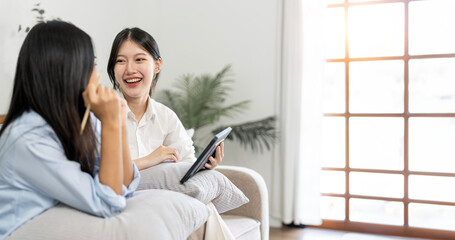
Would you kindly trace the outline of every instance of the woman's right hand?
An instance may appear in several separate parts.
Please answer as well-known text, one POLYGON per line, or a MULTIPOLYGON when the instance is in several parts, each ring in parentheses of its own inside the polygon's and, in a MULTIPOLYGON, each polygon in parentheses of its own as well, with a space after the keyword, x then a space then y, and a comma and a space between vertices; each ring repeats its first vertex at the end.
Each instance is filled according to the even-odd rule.
POLYGON ((179 160, 179 156, 177 150, 173 148, 160 145, 155 151, 148 155, 148 158, 154 162, 158 163, 157 164, 162 162, 166 160, 170 160, 176 162, 180 161, 179 160))
POLYGON ((116 92, 102 85, 98 84, 98 75, 95 68, 88 84, 82 95, 85 104, 95 115, 102 122, 101 137, 101 157, 99 171, 99 179, 101 183, 108 186, 119 195, 122 193, 122 185, 126 177, 127 184, 129 184, 131 177, 130 169, 125 169, 130 173, 126 174, 124 173, 122 149, 121 116, 121 101, 116 92))
POLYGON ((135 162, 139 170, 142 170, 159 164, 163 162, 164 161, 169 160, 174 162, 178 162, 179 161, 179 157, 178 153, 176 149, 170 147, 166 147, 161 145, 154 151, 150 154, 142 158, 136 159, 135 162))
POLYGON ((120 124, 121 118, 120 114, 121 112, 121 100, 115 90, 110 89, 107 87, 100 84, 97 84, 92 81, 91 80, 82 95, 86 106, 90 105, 91 110, 95 115, 103 123, 110 122, 114 122, 120 124))

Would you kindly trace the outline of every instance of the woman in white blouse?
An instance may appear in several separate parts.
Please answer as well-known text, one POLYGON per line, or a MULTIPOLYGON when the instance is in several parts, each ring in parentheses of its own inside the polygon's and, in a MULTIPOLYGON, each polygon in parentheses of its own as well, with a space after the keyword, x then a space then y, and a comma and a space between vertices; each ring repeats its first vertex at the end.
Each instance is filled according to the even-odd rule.
MULTIPOLYGON (((173 161, 192 162, 196 161, 194 147, 192 141, 178 117, 172 110, 150 97, 157 83, 162 64, 162 59, 156 42, 153 37, 146 32, 138 28, 126 28, 117 35, 113 43, 107 69, 111 81, 115 89, 120 89, 128 104, 127 117, 128 137, 131 155, 140 171, 168 160, 173 161)), ((213 169, 223 160, 223 142, 216 150, 216 158, 210 157, 209 163, 204 164, 206 168, 213 169)))
MULTIPOLYGON (((162 64, 162 59, 156 42, 153 37, 146 32, 138 28, 126 28, 117 35, 113 43, 107 69, 111 81, 115 89, 120 89, 128 105, 126 122, 128 131, 128 139, 132 158, 140 171, 168 160, 176 162, 182 161, 187 162, 192 162, 196 161, 194 147, 192 141, 178 117, 172 110, 150 98, 158 80, 162 64)), ((214 212, 207 222, 211 226, 211 231, 206 229, 205 235, 206 239, 223 239, 227 240, 234 239, 232 234, 223 221, 213 204, 209 202, 208 207, 214 212)), ((223 142, 216 149, 215 158, 209 156, 209 162, 204 165, 207 169, 214 169, 223 159, 223 142)))

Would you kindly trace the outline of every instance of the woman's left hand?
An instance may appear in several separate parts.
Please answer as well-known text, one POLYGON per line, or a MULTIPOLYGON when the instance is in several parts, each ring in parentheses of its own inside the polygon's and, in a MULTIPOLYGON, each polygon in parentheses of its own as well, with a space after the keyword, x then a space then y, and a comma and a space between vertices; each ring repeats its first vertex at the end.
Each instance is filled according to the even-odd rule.
POLYGON ((216 149, 215 157, 214 159, 211 155, 209 158, 209 162, 204 164, 205 168, 209 169, 213 169, 218 165, 221 163, 222 159, 224 156, 224 142, 222 142, 216 149))

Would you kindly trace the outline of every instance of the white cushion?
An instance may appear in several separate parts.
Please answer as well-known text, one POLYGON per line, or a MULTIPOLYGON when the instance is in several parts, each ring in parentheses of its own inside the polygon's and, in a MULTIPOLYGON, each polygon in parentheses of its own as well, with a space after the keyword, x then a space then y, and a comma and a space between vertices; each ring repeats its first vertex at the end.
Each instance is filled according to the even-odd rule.
POLYGON ((190 138, 192 138, 195 132, 193 128, 189 129, 186 129, 186 132, 190 138))
POLYGON ((43 240, 64 239, 68 240, 85 239, 107 239, 111 240, 136 239, 185 239, 205 222, 210 214, 210 211, 204 204, 197 200, 180 193, 163 190, 148 190, 136 192, 134 196, 127 200, 127 207, 123 212, 116 216, 109 218, 102 218, 93 216, 66 206, 61 204, 46 211, 31 220, 27 222, 14 232, 8 239, 43 240))
POLYGON ((228 227, 231 232, 237 240, 243 239, 247 239, 251 240, 256 239, 261 239, 260 224, 260 222, 251 218, 246 217, 242 216, 232 215, 221 215, 221 216, 225 223, 228 227))
POLYGON ((192 165, 191 163, 183 162, 177 163, 163 163, 141 171, 141 181, 137 189, 165 189, 183 193, 193 197, 206 204, 212 202, 215 206, 218 212, 221 213, 234 209, 250 201, 231 181, 220 172, 212 170, 206 170, 200 171, 183 184, 179 183, 181 179, 192 165))

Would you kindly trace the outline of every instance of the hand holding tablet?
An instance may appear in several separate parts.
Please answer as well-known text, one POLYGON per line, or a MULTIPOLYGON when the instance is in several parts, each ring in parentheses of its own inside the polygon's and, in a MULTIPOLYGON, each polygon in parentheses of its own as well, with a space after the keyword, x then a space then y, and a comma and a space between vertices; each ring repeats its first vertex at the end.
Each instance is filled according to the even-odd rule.
POLYGON ((180 181, 182 184, 188 180, 191 177, 203 168, 205 163, 209 162, 209 157, 211 156, 215 157, 216 149, 219 144, 224 141, 231 131, 233 129, 230 127, 228 127, 216 135, 214 137, 204 150, 199 156, 195 163, 194 163, 188 171, 180 181))
POLYGON ((204 164, 204 168, 209 170, 213 170, 214 169, 221 163, 223 158, 224 158, 224 142, 221 142, 215 149, 214 153, 208 158, 208 162, 204 164))

